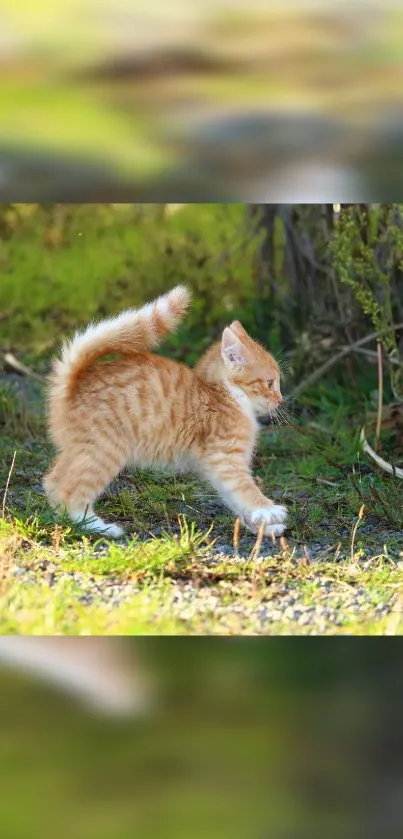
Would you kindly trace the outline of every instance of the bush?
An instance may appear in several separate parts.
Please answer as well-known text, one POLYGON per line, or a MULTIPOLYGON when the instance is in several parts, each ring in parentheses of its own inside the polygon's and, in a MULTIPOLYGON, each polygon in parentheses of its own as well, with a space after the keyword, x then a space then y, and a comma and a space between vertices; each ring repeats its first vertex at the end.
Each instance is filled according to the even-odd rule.
POLYGON ((253 330, 256 307, 254 289, 256 254, 262 234, 253 232, 247 218, 244 205, 228 205, 187 205, 174 212, 168 207, 149 205, 61 205, 46 207, 35 205, 13 205, 3 208, 1 220, 2 238, 0 245, 1 272, 0 305, 2 321, 3 348, 24 353, 48 356, 59 344, 62 338, 90 320, 110 315, 126 307, 138 305, 185 281, 194 291, 194 301, 191 313, 178 334, 169 341, 170 351, 191 361, 198 356, 223 324, 234 318, 242 319, 246 327, 253 330))
POLYGON ((401 319, 402 305, 396 281, 396 270, 401 274, 403 267, 403 231, 399 205, 374 205, 369 212, 355 206, 344 208, 337 217, 330 246, 335 273, 339 282, 352 289, 355 298, 365 315, 369 318, 390 362, 390 372, 393 391, 396 398, 403 400, 403 389, 400 382, 403 366, 403 359, 400 352, 394 325, 401 319))

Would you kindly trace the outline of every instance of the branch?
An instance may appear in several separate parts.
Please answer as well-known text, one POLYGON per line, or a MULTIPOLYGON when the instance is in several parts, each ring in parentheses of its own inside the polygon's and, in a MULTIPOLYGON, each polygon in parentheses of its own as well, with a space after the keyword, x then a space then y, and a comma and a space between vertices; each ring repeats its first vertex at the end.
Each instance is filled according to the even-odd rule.
MULTIPOLYGON (((319 379, 322 378, 329 369, 336 364, 343 358, 360 347, 378 338, 378 332, 376 331, 352 344, 344 348, 337 354, 324 363, 324 364, 307 377, 304 381, 297 385, 291 393, 289 398, 295 398, 304 390, 319 379)), ((392 326, 395 330, 403 328, 403 322, 392 326)))
POLYGON ((403 469, 394 466, 386 461, 377 454, 371 447, 368 443, 365 436, 365 431, 362 427, 360 434, 360 440, 363 449, 375 462, 382 470, 396 477, 403 478, 403 469))
POLYGON ((8 352, 3 355, 4 363, 21 374, 37 380, 43 383, 46 381, 46 378, 32 370, 17 359, 15 357, 12 353, 8 352))

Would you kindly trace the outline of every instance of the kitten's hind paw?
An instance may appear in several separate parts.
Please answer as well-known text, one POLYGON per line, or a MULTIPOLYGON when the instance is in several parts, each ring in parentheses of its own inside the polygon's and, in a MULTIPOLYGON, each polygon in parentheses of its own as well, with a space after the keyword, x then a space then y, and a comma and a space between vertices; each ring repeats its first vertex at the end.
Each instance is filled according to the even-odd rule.
POLYGON ((118 539, 125 536, 125 531, 118 525, 114 524, 106 525, 106 529, 103 531, 106 537, 109 538, 118 539))
POLYGON ((253 511, 247 518, 246 522, 252 531, 257 533, 263 522, 265 525, 264 534, 270 536, 279 536, 283 534, 286 528, 285 522, 287 515, 287 509, 283 506, 274 504, 266 508, 259 508, 253 511))

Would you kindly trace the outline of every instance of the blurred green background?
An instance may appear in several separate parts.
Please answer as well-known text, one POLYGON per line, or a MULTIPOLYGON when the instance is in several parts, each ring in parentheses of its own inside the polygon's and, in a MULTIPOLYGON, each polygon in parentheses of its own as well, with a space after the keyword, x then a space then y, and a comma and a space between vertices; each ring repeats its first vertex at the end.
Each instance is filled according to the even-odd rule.
POLYGON ((325 380, 351 387, 352 381, 369 393, 376 384, 374 342, 356 346, 357 342, 375 330, 394 359, 391 368, 398 389, 401 352, 400 332, 393 327, 403 322, 403 218, 401 205, 246 205, 242 204, 146 205, 83 204, 79 205, 2 204, 0 208, 0 347, 42 370, 48 368, 50 357, 58 350, 62 339, 87 323, 156 297, 178 283, 188 283, 193 293, 192 309, 176 334, 161 349, 192 364, 228 322, 239 318, 252 335, 285 359, 287 387, 294 385, 347 345, 353 348, 329 372, 325 380))
POLYGON ((372 0, 305 3, 222 0, 164 3, 159 0, 79 0, 57 3, 2 0, 0 5, 2 84, 0 91, 0 195, 11 200, 108 200, 113 192, 116 199, 162 200, 287 200, 285 183, 290 163, 301 175, 317 164, 304 186, 305 196, 298 199, 298 179, 287 184, 296 194, 292 200, 312 200, 312 189, 323 189, 323 173, 332 175, 327 200, 363 200, 375 197, 398 201, 401 188, 403 15, 398 5, 372 0))
POLYGON ((14 839, 43 839, 74 836, 78 839, 160 839, 249 839, 319 837, 398 836, 402 821, 398 763, 401 729, 398 698, 402 688, 402 669, 396 666, 396 646, 329 640, 324 643, 282 639, 260 640, 152 639, 128 642, 160 680, 161 708, 145 720, 109 721, 84 712, 63 697, 25 677, 2 672, 0 699, 0 835, 14 839))

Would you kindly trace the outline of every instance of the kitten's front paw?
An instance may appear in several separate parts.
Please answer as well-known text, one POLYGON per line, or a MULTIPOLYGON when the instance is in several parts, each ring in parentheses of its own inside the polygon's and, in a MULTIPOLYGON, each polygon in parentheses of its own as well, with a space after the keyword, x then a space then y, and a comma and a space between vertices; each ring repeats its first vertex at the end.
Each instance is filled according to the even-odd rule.
POLYGON ((259 508, 253 511, 246 519, 246 523, 254 533, 258 532, 262 523, 265 523, 265 535, 276 536, 282 535, 286 528, 285 520, 287 516, 287 510, 285 506, 272 504, 272 506, 265 508, 259 508))
POLYGON ((106 537, 113 539, 118 539, 125 535, 125 531, 119 525, 113 524, 108 524, 104 532, 106 537))

